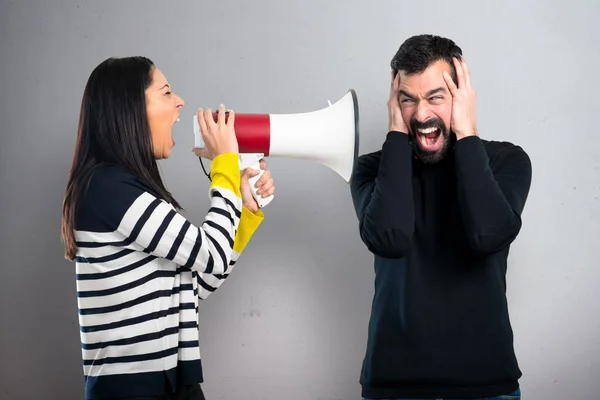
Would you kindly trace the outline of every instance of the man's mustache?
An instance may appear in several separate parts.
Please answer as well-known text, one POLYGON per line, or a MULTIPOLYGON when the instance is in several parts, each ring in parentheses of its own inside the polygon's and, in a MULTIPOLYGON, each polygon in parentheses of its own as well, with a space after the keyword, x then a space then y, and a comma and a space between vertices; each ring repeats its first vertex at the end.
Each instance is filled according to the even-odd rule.
POLYGON ((424 122, 420 122, 413 118, 410 123, 410 127, 412 135, 416 135, 418 129, 425 129, 433 127, 440 129, 442 135, 447 135, 448 131, 447 132, 446 126, 442 120, 438 118, 428 120, 424 122))

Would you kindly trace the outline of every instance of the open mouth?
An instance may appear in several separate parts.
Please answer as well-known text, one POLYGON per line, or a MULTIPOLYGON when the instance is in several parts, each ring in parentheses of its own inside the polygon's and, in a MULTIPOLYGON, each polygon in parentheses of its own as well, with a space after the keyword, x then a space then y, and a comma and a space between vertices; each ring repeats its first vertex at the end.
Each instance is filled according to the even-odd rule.
POLYGON ((428 149, 435 148, 438 144, 440 140, 441 132, 440 128, 436 127, 430 127, 428 128, 421 128, 417 129, 417 134, 421 143, 424 147, 428 149))

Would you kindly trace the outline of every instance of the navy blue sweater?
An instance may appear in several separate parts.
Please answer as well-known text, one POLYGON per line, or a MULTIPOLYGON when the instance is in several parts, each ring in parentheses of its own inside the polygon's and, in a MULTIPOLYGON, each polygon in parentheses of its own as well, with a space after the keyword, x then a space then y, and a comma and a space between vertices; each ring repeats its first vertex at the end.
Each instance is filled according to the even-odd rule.
POLYGON ((424 164, 414 157, 408 136, 399 132, 389 132, 381 150, 359 158, 351 188, 362 240, 374 255, 375 287, 366 354, 361 374, 362 396, 369 398, 430 397, 482 397, 504 394, 516 390, 521 374, 513 348, 513 335, 507 307, 505 279, 509 247, 521 229, 521 216, 531 184, 531 164, 528 155, 519 147, 507 142, 486 141, 474 136, 457 141, 444 160, 436 164, 424 164))

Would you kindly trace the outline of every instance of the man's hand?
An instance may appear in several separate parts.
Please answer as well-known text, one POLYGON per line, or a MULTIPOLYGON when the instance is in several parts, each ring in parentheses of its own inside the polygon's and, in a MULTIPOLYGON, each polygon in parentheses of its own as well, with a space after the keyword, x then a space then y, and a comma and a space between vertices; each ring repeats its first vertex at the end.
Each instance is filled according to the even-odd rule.
POLYGON ((471 85, 469 71, 464 60, 460 61, 455 58, 454 63, 457 75, 458 87, 457 87, 448 73, 444 71, 443 76, 445 80, 453 99, 451 121, 451 130, 455 133, 458 140, 468 136, 473 136, 477 135, 476 120, 476 94, 471 85))
MULTIPOLYGON (((252 212, 256 212, 260 209, 254 197, 250 186, 249 179, 259 174, 260 172, 247 167, 242 173, 240 190, 242 195, 242 200, 243 206, 250 210, 252 212)), ((260 168, 265 171, 261 177, 256 183, 255 185, 258 189, 257 194, 264 198, 268 197, 274 193, 274 186, 273 179, 270 172, 267 168, 266 162, 264 159, 260 161, 260 168)))
POLYGON ((397 131, 408 135, 408 129, 404 120, 402 116, 399 101, 399 95, 400 73, 395 74, 392 70, 391 78, 391 82, 389 98, 387 103, 388 107, 388 116, 389 118, 388 131, 397 131))

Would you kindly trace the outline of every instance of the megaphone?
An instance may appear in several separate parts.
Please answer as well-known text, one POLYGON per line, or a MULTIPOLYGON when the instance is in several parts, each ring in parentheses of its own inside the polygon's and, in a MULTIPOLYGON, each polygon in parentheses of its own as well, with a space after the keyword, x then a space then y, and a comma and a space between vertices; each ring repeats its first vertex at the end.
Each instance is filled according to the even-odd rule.
MULTIPOLYGON (((356 92, 352 88, 341 99, 325 108, 316 111, 293 114, 266 114, 236 113, 234 126, 239 147, 240 166, 241 170, 250 167, 261 172, 250 180, 254 196, 260 208, 264 207, 273 199, 273 195, 263 198, 257 194, 254 184, 264 172, 260 167, 259 162, 261 158, 270 156, 303 159, 317 162, 333 170, 348 183, 350 183, 359 149, 359 110, 356 92)), ((195 147, 205 148, 197 118, 194 115, 194 127, 195 147)), ((212 114, 216 121, 216 112, 212 114)))

